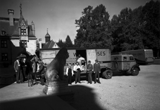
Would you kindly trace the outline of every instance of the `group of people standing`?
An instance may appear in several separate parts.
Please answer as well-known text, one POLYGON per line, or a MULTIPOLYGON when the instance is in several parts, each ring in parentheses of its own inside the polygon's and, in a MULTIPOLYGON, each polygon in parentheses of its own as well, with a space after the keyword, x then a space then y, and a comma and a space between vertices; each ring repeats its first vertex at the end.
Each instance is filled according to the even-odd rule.
POLYGON ((14 83, 22 83, 27 80, 31 79, 35 81, 36 83, 36 74, 38 71, 39 69, 40 71, 41 66, 38 61, 38 59, 36 55, 33 55, 31 59, 30 58, 30 63, 26 61, 27 59, 28 58, 24 55, 19 55, 21 56, 18 56, 14 63, 14 68, 16 75, 15 73, 16 77, 16 82, 14 83))
MULTIPOLYGON (((94 64, 92 65, 90 60, 87 62, 86 67, 86 72, 88 84, 89 82, 91 85, 93 80, 95 82, 93 83, 101 83, 100 80, 100 71, 101 73, 100 65, 97 59, 96 59, 94 64), (92 77, 93 79, 92 81, 92 77)), ((76 61, 75 65, 69 64, 66 70, 66 74, 68 77, 68 84, 72 84, 72 78, 74 74, 75 76, 75 84, 80 83, 81 83, 80 76, 81 72, 84 70, 83 66, 85 65, 82 65, 86 62, 82 60, 82 63, 80 63, 77 59, 77 63, 76 61)))
POLYGON ((27 67, 26 58, 24 57, 17 57, 17 58, 14 63, 14 68, 16 75, 16 82, 14 83, 22 83, 26 80, 27 74, 26 76, 27 71, 27 67))

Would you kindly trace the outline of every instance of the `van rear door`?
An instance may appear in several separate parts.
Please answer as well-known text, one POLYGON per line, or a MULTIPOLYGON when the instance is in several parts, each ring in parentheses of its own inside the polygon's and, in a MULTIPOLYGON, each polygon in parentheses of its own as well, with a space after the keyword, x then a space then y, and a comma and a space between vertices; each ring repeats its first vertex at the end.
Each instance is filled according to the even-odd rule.
POLYGON ((92 65, 93 64, 94 64, 97 57, 96 56, 96 50, 94 49, 87 49, 87 60, 89 61, 90 59, 92 65))
POLYGON ((102 69, 103 68, 107 67, 111 68, 111 61, 110 63, 111 59, 111 53, 109 49, 96 49, 96 54, 97 58, 100 63, 102 69))
POLYGON ((66 61, 67 66, 68 64, 69 63, 73 64, 76 63, 76 50, 67 50, 69 55, 69 56, 66 61))

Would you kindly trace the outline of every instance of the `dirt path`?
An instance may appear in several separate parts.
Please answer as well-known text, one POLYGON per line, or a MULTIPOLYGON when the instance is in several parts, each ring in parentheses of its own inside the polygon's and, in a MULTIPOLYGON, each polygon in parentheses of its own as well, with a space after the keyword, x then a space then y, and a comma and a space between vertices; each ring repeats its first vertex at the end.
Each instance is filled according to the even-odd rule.
POLYGON ((160 99, 160 71, 160 66, 158 65, 148 65, 146 66, 141 66, 141 71, 139 75, 137 76, 115 76, 111 79, 107 80, 105 79, 101 79, 101 84, 89 84, 88 85, 86 81, 84 81, 80 84, 76 85, 74 83, 71 87, 72 89, 75 93, 75 102, 73 106, 78 110, 90 110, 88 109, 97 110, 159 110, 160 108, 160 103, 159 105, 160 99))
MULTIPOLYGON (((160 65, 148 65, 144 66, 140 66, 141 70, 139 75, 137 76, 115 76, 111 79, 105 80, 107 79, 101 79, 101 84, 88 84, 84 79, 81 84, 72 84, 70 87, 75 94, 74 97, 75 101, 71 104, 75 109, 80 110, 160 110, 160 103, 159 105, 160 99, 160 65)), ((22 99, 32 97, 39 97, 40 93, 42 90, 44 86, 40 85, 36 85, 30 88, 28 88, 27 83, 22 83, 24 84, 13 84, 8 86, 1 89, 0 90, 0 101, 6 100, 17 99, 22 99)))

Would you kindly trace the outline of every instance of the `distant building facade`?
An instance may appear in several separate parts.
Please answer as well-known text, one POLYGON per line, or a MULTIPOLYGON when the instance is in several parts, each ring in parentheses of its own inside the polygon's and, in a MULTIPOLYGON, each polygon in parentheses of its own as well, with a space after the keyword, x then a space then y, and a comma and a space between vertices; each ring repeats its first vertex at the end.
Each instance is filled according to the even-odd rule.
POLYGON ((20 18, 14 18, 14 10, 12 9, 8 9, 8 13, 9 17, 0 17, 0 65, 2 65, 13 64, 18 54, 23 51, 26 51, 31 54, 35 54, 35 52, 37 48, 36 41, 37 39, 35 35, 35 25, 32 20, 30 26, 28 23, 24 18, 22 14, 22 8, 20 4, 20 18))

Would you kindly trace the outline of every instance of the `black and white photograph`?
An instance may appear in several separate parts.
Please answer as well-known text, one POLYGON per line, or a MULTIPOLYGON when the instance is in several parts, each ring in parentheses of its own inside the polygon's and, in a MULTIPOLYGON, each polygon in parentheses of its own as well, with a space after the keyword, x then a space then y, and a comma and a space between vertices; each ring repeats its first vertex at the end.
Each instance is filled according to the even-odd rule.
POLYGON ((0 110, 160 110, 160 0, 0 0, 0 110))

